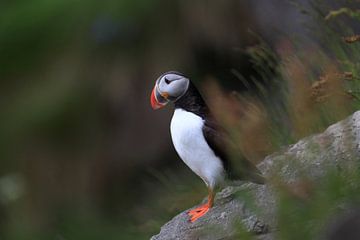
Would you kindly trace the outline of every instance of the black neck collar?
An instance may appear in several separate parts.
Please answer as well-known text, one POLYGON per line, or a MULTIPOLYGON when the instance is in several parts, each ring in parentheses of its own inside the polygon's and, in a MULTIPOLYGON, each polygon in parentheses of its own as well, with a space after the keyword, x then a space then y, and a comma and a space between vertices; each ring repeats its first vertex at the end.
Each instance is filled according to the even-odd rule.
POLYGON ((190 80, 188 88, 185 94, 179 98, 179 99, 174 102, 175 109, 182 109, 186 111, 191 112, 205 119, 205 117, 209 114, 209 110, 205 102, 199 92, 196 88, 190 80))

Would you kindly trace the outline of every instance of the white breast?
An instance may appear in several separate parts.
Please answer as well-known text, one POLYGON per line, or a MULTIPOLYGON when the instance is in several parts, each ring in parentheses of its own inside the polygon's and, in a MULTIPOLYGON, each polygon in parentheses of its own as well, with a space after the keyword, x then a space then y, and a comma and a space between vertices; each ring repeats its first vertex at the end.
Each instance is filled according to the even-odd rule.
POLYGON ((170 127, 172 139, 175 148, 180 157, 191 170, 201 177, 208 186, 212 188, 224 180, 224 169, 221 161, 214 153, 207 143, 203 135, 202 129, 204 122, 202 118, 190 112, 185 111, 181 109, 176 109, 172 118, 170 127))

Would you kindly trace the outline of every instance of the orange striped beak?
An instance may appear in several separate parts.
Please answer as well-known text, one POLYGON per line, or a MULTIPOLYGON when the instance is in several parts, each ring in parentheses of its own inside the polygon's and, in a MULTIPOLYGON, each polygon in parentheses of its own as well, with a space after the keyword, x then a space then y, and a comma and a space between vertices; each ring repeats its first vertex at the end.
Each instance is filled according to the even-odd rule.
POLYGON ((168 94, 166 93, 162 94, 161 95, 157 89, 157 86, 155 85, 152 91, 150 99, 151 105, 154 110, 160 109, 161 108, 165 106, 168 102, 167 98, 168 96, 168 94))

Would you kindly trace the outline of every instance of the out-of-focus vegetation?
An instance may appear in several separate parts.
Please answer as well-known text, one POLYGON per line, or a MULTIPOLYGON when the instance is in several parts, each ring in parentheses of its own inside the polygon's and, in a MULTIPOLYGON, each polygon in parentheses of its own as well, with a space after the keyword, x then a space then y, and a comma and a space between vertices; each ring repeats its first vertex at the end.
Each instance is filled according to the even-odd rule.
MULTIPOLYGON (((166 70, 187 71, 204 91, 216 114, 233 135, 246 157, 258 163, 266 155, 307 135, 324 130, 329 125, 358 109, 360 102, 360 74, 359 9, 355 1, 310 1, 303 5, 303 1, 288 1, 272 1, 279 15, 285 14, 291 8, 306 19, 300 32, 292 32, 289 26, 283 31, 275 26, 269 26, 274 16, 261 15, 259 9, 270 1, 261 2, 175 1, 126 1, 52 1, 38 0, 34 1, 3 1, 0 5, 0 77, 1 81, 0 160, 0 239, 144 239, 157 232, 160 226, 177 213, 198 203, 207 194, 203 183, 181 163, 172 149, 168 131, 171 109, 152 113, 147 100, 157 75, 166 70), (223 93, 223 89, 241 89, 240 94, 223 93), (266 28, 262 27, 261 19, 266 19, 266 28)), ((305 201, 297 200, 281 192, 280 224, 279 235, 280 239, 310 239, 320 235, 327 218, 335 213, 329 209, 335 208, 339 202, 358 203, 358 188, 359 178, 356 174, 339 176, 331 173, 314 189, 315 194, 305 201), (283 221, 287 227, 281 228, 283 221)))
MULTIPOLYGON (((329 125, 338 121, 359 109, 360 58, 358 54, 360 50, 359 31, 359 5, 354 1, 350 1, 334 4, 324 1, 312 1, 307 5, 293 1, 298 10, 313 20, 316 24, 305 28, 311 33, 312 39, 301 39, 298 35, 286 37, 280 42, 275 51, 278 65, 273 66, 265 63, 273 63, 273 55, 268 46, 263 44, 250 49, 253 61, 258 67, 258 71, 268 76, 274 75, 269 70, 269 65, 275 69, 275 79, 281 83, 274 85, 279 88, 269 93, 273 94, 276 90, 285 101, 281 104, 271 105, 267 102, 269 98, 267 89, 260 85, 260 96, 234 96, 223 95, 219 101, 214 101, 214 108, 218 109, 217 114, 229 131, 236 129, 234 136, 247 158, 257 162, 262 160, 265 155, 270 153, 282 146, 296 142, 300 138, 325 130, 329 125)), ((329 168, 326 175, 317 183, 304 179, 293 186, 284 187, 280 184, 275 188, 279 198, 278 211, 279 222, 275 235, 277 239, 356 239, 359 234, 355 226, 358 222, 358 215, 351 218, 360 204, 359 191, 360 184, 359 165, 358 159, 354 159, 355 166, 351 169, 343 169, 339 172, 329 168)), ((241 232, 240 226, 239 239, 253 239, 252 237, 241 232)), ((210 87, 210 92, 220 93, 210 87)))

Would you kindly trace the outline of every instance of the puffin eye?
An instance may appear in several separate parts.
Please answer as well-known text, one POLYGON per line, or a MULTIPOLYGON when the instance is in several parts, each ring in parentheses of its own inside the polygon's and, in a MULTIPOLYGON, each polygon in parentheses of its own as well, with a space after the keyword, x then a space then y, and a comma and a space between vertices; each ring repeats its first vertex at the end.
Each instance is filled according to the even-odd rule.
POLYGON ((164 76, 164 80, 166 84, 170 84, 170 81, 165 77, 164 76))

